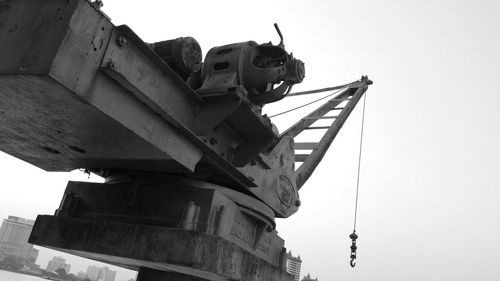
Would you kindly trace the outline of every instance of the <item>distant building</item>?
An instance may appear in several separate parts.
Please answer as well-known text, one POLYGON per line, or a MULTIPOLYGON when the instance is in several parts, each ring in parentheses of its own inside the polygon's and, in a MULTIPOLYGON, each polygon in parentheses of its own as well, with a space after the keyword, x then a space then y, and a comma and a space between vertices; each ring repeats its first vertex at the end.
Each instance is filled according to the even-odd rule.
POLYGON ((116 276, 116 271, 111 271, 108 267, 104 267, 100 268, 96 266, 89 266, 87 269, 87 275, 86 273, 87 278, 91 280, 92 281, 114 281, 116 276))
POLYGON ((64 269, 67 274, 69 274, 70 268, 70 264, 67 264, 65 259, 61 257, 53 257, 49 262, 46 270, 50 272, 56 272, 56 270, 60 269, 64 269))
POLYGON ((99 272, 99 276, 98 281, 114 281, 114 280, 116 276, 116 271, 109 270, 109 268, 107 267, 102 267, 99 272))
POLYGON ((116 271, 109 270, 107 275, 106 276, 106 281, 114 281, 116 277, 116 271))
POLYGON ((301 280, 304 281, 318 281, 318 280, 317 278, 313 279, 311 278, 310 274, 306 274, 308 275, 306 276, 301 280))
POLYGON ((100 268, 96 266, 89 266, 87 269, 87 278, 91 280, 92 281, 97 281, 99 277, 99 272, 100 268))
POLYGON ((21 258, 28 264, 34 264, 40 252, 27 242, 33 228, 34 222, 33 220, 26 219, 14 216, 9 216, 8 219, 4 219, 0 229, 0 252, 2 252, 4 256, 12 256, 21 258))
POLYGON ((302 260, 300 259, 300 255, 297 257, 293 257, 293 256, 290 250, 287 254, 287 259, 286 264, 287 272, 293 275, 294 275, 294 279, 295 281, 299 281, 300 279, 300 273, 302 260))
POLYGON ((87 278, 87 274, 85 272, 79 271, 76 276, 80 279, 83 280, 87 278))

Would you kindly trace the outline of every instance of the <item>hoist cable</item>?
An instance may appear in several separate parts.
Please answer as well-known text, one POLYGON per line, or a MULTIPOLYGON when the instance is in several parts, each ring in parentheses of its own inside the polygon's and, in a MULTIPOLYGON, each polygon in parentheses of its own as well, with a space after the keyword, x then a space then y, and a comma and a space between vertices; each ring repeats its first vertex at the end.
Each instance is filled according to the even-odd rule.
POLYGON ((359 152, 357 172, 356 192, 355 203, 354 224, 353 229, 353 233, 348 236, 353 241, 350 247, 351 251, 350 258, 350 265, 353 269, 356 265, 357 253, 357 248, 356 241, 359 237, 356 233, 357 214, 358 206, 359 191, 360 173, 361 169, 362 149, 363 144, 364 126, 365 117, 366 99, 366 91, 365 93, 363 103, 360 139, 359 152))
POLYGON ((359 192, 360 174, 361 168, 362 150, 363 144, 364 126, 365 118, 366 98, 366 93, 365 91, 364 97, 362 113, 361 129, 360 138, 359 152, 358 163, 357 176, 356 191, 355 204, 354 225, 354 233, 356 229, 357 218, 358 202, 359 192))
MULTIPOLYGON (((296 107, 279 113, 274 115, 270 116, 270 118, 282 115, 299 109, 317 102, 325 99, 340 92, 341 91, 347 89, 347 87, 343 86, 343 87, 332 93, 326 96, 313 101, 296 107)), ((291 94, 287 95, 290 96, 291 94)))

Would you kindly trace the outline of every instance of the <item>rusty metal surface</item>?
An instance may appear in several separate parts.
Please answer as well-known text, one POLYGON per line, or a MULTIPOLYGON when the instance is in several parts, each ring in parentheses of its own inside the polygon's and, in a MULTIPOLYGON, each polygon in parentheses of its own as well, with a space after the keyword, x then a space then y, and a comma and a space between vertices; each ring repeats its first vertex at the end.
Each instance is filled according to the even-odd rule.
POLYGON ((157 226, 98 221, 51 216, 38 216, 36 223, 29 242, 35 244, 92 259, 117 265, 136 270, 142 267, 152 268, 165 271, 174 271, 208 280, 264 280, 283 281, 293 280, 293 276, 272 265, 231 242, 216 236, 200 233, 196 231, 189 231, 157 226))
POLYGON ((201 157, 201 152, 188 142, 160 118, 133 100, 128 99, 125 91, 113 85, 98 71, 113 27, 102 14, 86 1, 19 1, 2 1, 0 15, 5 22, 0 27, 1 52, 0 77, 0 103, 3 140, 0 147, 4 151, 46 170, 66 171, 78 168, 121 168, 162 171, 175 171, 192 170, 201 157), (15 51, 9 49, 12 44, 24 39, 23 45, 19 42, 18 46, 29 46, 28 50, 22 47, 15 51), (113 115, 118 116, 127 115, 124 127, 119 118, 108 118, 113 115), (163 136, 155 138, 151 131, 163 129, 163 136), (122 99, 115 99, 117 94, 121 94, 122 99), (136 130, 132 134, 129 129, 134 129, 134 121, 136 130), (89 106, 88 102, 96 106, 89 106))
POLYGON ((51 171, 70 170, 81 167, 115 167, 144 169, 148 168, 161 170, 175 168, 179 166, 167 155, 160 150, 151 146, 143 139, 130 133, 130 131, 89 105, 76 98, 63 87, 49 78, 44 78, 33 76, 0 76, 1 109, 0 114, 0 135, 2 140, 0 146, 2 150, 30 163, 51 171))
POLYGON ((283 247, 283 240, 279 238, 274 230, 275 226, 273 210, 256 199, 233 190, 207 183, 174 177, 147 178, 143 181, 113 182, 104 184, 79 182, 70 182, 67 187, 60 207, 56 212, 57 216, 87 219, 98 221, 111 221, 147 225, 152 225, 196 231, 218 236, 227 240, 274 265, 278 265, 280 252, 283 247))
POLYGON ((295 213, 300 205, 298 190, 295 183, 294 166, 295 163, 293 145, 293 139, 288 137, 283 137, 268 153, 264 153, 257 159, 250 164, 240 169, 246 174, 250 175, 258 187, 252 189, 253 193, 258 195, 261 198, 266 198, 266 203, 275 210, 277 217, 287 217, 295 213))
MULTIPOLYGON (((203 156, 203 149, 190 141, 190 139, 176 129, 161 116, 139 101, 127 91, 108 76, 100 72, 96 77, 91 87, 87 93, 85 101, 97 109, 104 114, 110 119, 118 123, 132 135, 136 135, 143 139, 151 146, 158 149, 168 156, 176 160, 180 166, 193 172, 197 164, 203 156)), ((106 142, 114 137, 110 131, 110 136, 104 139, 99 142, 106 142)), ((127 161, 134 162, 136 159, 128 157, 127 161)), ((150 168, 141 170, 150 171, 150 168)), ((163 170, 165 173, 169 170, 163 170)))
POLYGON ((139 100, 159 113, 171 123, 181 124, 188 128, 193 121, 194 115, 199 109, 190 99, 190 95, 197 96, 191 89, 181 89, 174 81, 179 78, 171 69, 169 75, 165 70, 161 71, 152 60, 148 59, 145 53, 154 51, 146 47, 144 53, 138 48, 145 43, 133 40, 134 36, 130 34, 133 32, 126 27, 122 27, 114 30, 104 57, 101 64, 101 68, 111 77, 135 96, 139 100), (123 31, 122 30, 127 30, 127 37, 123 31), (122 39, 126 42, 122 44, 122 39))
POLYGON ((182 274, 177 272, 167 271, 163 271, 146 268, 140 268, 137 277, 136 281, 202 281, 208 279, 196 277, 191 275, 182 274))
MULTIPOLYGON (((25 160, 44 169, 65 171, 80 167, 91 168, 128 168, 138 170, 161 171, 176 171, 189 170, 194 171, 203 154, 209 162, 215 161, 216 171, 227 175, 240 186, 253 186, 246 176, 242 175, 215 151, 191 133, 186 140, 186 130, 180 133, 178 128, 165 120, 165 115, 159 117, 150 103, 148 107, 130 96, 125 88, 109 79, 100 70, 103 57, 108 47, 108 43, 113 27, 102 14, 86 1, 43 1, 11 0, 2 2, 2 17, 6 19, 0 34, 9 34, 2 38, 2 54, 8 53, 13 38, 20 38, 35 45, 28 49, 20 48, 21 53, 11 52, 11 56, 1 56, 0 72, 7 83, 3 87, 1 108, 4 112, 4 120, 23 119, 23 114, 28 115, 42 111, 36 108, 37 103, 58 105, 70 112, 77 111, 80 104, 90 103, 111 119, 107 122, 120 123, 125 131, 132 130, 130 138, 141 138, 153 146, 148 149, 157 151, 153 160, 166 160, 152 165, 142 165, 141 158, 129 157, 131 153, 116 155, 112 153, 102 153, 102 159, 92 158, 83 153, 70 161, 79 165, 66 165, 70 160, 46 163, 46 152, 40 152, 35 146, 49 147, 51 151, 60 151, 64 145, 57 141, 48 143, 33 144, 45 139, 55 139, 44 135, 52 132, 46 124, 39 124, 41 118, 31 118, 33 122, 25 122, 22 128, 12 129, 7 121, 3 127, 7 131, 19 134, 25 130, 38 132, 39 136, 33 134, 33 138, 14 136, 5 139, 2 149, 8 153, 25 160), (54 98, 40 101, 46 97, 38 94, 38 88, 28 86, 33 82, 22 83, 26 78, 19 79, 9 76, 21 72, 27 75, 38 75, 27 79, 37 80, 39 76, 50 77, 60 83, 47 83, 39 89, 54 98), (22 106, 22 102, 27 102, 26 109, 31 110, 10 116, 12 104, 22 106), (34 10, 37 6, 28 4, 37 2, 46 9, 54 9, 53 13, 36 14, 34 10), (11 149, 7 146, 24 145, 17 144, 20 140, 27 142, 25 145, 30 151, 11 149), (23 12, 25 20, 15 24, 14 16, 23 12), (62 10, 65 14, 62 21, 53 14, 62 10), (34 32, 43 33, 43 41, 37 36, 32 36, 34 32), (126 160, 123 164, 115 165, 117 159, 126 160), (23 154, 30 153, 31 158, 24 157, 23 154), (62 91, 59 86, 64 86, 68 91, 62 91), (24 95, 15 100, 19 92, 24 95), (39 131, 30 127, 40 127, 39 131), (17 30, 11 26, 20 26, 17 30), (21 81, 11 83, 7 81, 21 81)), ((197 96, 172 70, 166 80, 172 79, 175 83, 167 85, 172 89, 162 89, 182 98, 178 99, 163 95, 154 101, 156 106, 165 109, 165 101, 174 100, 180 109, 168 105, 168 109, 172 109, 173 119, 190 123, 189 118, 197 112, 196 107, 180 106, 184 96, 197 96)), ((114 131, 109 129, 108 134, 98 139, 92 138, 86 139, 84 134, 77 135, 79 139, 89 145, 78 151, 89 151, 116 145, 114 131)), ((86 121, 86 115, 102 114, 86 106, 90 110, 77 116, 69 114, 58 116, 58 109, 47 110, 45 115, 51 115, 68 123, 81 123, 86 121)), ((149 49, 148 59, 155 58, 157 73, 168 73, 168 67, 149 49), (165 68, 158 68, 158 64, 163 64, 165 68)), ((141 147, 132 144, 115 148, 132 150, 132 154, 140 151, 141 147)), ((73 132, 60 130, 62 134, 70 134, 73 132)), ((56 153, 61 158, 70 156, 56 153)), ((64 136, 74 138, 77 136, 64 136)))
POLYGON ((39 1, 21 0, 15 1, 0 1, 0 40, 1 44, 0 61, 0 73, 19 74, 27 73, 40 74, 45 74, 50 70, 51 64, 64 37, 65 32, 78 1, 51 1, 43 0, 39 1))
POLYGON ((274 215, 270 208, 253 198, 223 187, 197 181, 173 177, 156 178, 152 177, 139 182, 96 184, 98 183, 70 182, 55 216, 38 216, 30 239, 31 243, 63 251, 85 257, 133 269, 146 268, 175 272, 205 280, 291 280, 292 276, 285 273, 282 267, 285 253, 284 242, 274 230, 274 215), (108 204, 111 199, 114 203, 108 204))
MULTIPOLYGON (((114 27, 108 19, 93 5, 88 5, 86 2, 71 0, 77 4, 72 14, 67 16, 70 18, 65 31, 56 36, 64 36, 56 54, 50 68, 49 75, 79 96, 84 96, 94 81, 95 76, 97 76, 99 68, 110 39, 111 33, 114 27)), ((43 26, 48 19, 44 19, 38 23, 43 26)))

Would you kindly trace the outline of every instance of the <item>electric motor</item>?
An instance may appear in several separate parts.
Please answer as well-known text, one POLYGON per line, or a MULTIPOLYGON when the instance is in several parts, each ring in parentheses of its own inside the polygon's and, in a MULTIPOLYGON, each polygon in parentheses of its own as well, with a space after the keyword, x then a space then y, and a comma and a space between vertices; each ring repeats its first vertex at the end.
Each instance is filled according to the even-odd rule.
POLYGON ((203 84, 197 93, 202 96, 208 95, 212 96, 214 92, 220 95, 226 91, 230 96, 233 90, 239 87, 243 87, 249 100, 256 105, 262 105, 268 103, 275 102, 285 97, 293 85, 299 83, 304 79, 305 73, 304 63, 291 55, 280 45, 276 46, 268 43, 260 45, 253 41, 238 43, 213 48, 207 53, 203 66, 201 76, 203 84))
POLYGON ((181 37, 176 39, 157 42, 149 45, 182 79, 186 80, 192 73, 197 72, 201 69, 202 61, 202 51, 200 46, 194 38, 190 37, 181 37))

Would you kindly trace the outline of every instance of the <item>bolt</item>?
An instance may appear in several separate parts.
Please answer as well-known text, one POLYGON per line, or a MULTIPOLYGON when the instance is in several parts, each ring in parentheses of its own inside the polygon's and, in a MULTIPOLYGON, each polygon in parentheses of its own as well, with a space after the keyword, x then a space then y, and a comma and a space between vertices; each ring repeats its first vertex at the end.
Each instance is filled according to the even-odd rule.
POLYGON ((218 143, 217 139, 216 139, 212 137, 211 137, 209 141, 211 145, 216 145, 218 143))
POLYGON ((122 36, 121 35, 118 39, 118 45, 121 47, 123 47, 127 45, 127 43, 128 43, 126 38, 122 36))
POLYGON ((110 60, 109 65, 112 69, 117 69, 118 66, 117 63, 116 63, 112 61, 111 62, 110 60))

